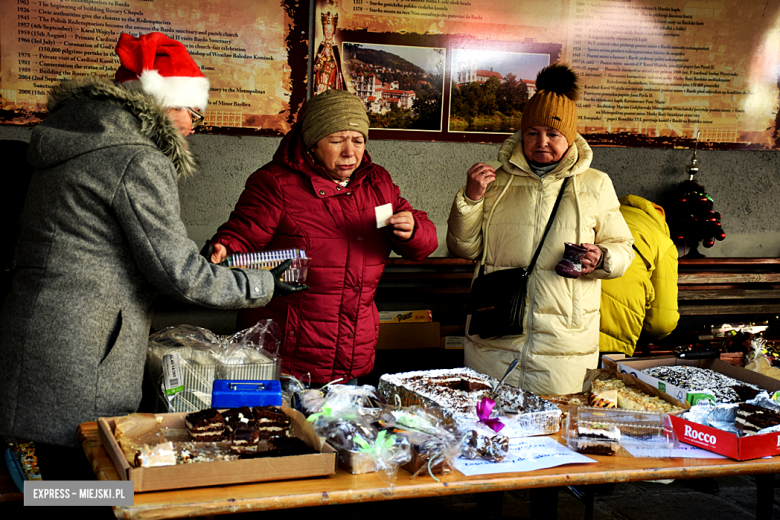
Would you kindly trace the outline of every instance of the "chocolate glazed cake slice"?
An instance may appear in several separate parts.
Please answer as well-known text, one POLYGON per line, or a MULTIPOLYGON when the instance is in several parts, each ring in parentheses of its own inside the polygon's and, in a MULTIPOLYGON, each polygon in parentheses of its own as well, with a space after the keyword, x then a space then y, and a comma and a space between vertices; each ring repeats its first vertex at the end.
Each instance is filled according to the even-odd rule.
POLYGON ((272 406, 265 406, 263 407, 253 407, 253 414, 256 421, 259 432, 260 439, 271 439, 281 437, 291 437, 291 422, 289 418, 280 408, 272 406))
POLYGON ((222 414, 226 424, 226 429, 228 433, 232 434, 240 424, 248 425, 250 422, 255 420, 253 413, 250 407, 244 406, 245 407, 233 408, 224 411, 222 414))
POLYGON ((736 428, 741 431, 743 435, 754 435, 760 430, 780 424, 780 414, 770 409, 746 403, 742 403, 738 405, 736 421, 736 428))
POLYGON ((226 427, 225 420, 218 410, 212 408, 188 414, 185 418, 185 423, 188 431, 193 440, 200 442, 211 442, 223 440, 226 427))

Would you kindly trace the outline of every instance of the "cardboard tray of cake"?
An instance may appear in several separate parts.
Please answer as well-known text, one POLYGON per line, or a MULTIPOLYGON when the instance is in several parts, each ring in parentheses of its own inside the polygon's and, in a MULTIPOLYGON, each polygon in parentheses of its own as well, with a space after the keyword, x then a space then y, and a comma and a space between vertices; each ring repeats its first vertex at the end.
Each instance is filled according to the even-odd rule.
POLYGON ((583 389, 587 397, 587 401, 579 406, 601 407, 638 410, 671 413, 678 413, 691 407, 690 403, 676 399, 658 388, 629 373, 619 371, 616 365, 608 362, 603 369, 588 369, 583 384, 583 389), (602 403, 598 401, 611 391, 616 395, 614 403, 602 403))
MULTIPOLYGON (((446 415, 462 425, 477 422, 476 405, 498 383, 496 379, 467 368, 457 368, 392 374, 385 374, 379 378, 378 393, 389 403, 404 406, 440 407, 446 415)), ((533 394, 505 384, 501 386, 495 399, 497 412, 500 419, 513 431, 524 436, 553 434, 559 431, 561 412, 556 405, 533 394)))
MULTIPOLYGON (((121 479, 134 481, 134 492, 141 492, 292 479, 334 475, 337 467, 337 453, 325 440, 317 435, 301 413, 283 406, 282 411, 289 417, 291 424, 291 436, 302 440, 312 450, 311 454, 226 460, 213 460, 185 463, 155 467, 135 467, 128 462, 125 453, 115 437, 117 421, 126 421, 128 417, 98 418, 98 433, 102 443, 113 462, 121 479)), ((157 423, 162 431, 186 432, 185 419, 187 412, 166 414, 134 414, 157 423)), ((197 446, 209 444, 201 442, 197 446)))
POLYGON ((779 432, 739 437, 733 433, 689 421, 681 417, 674 416, 670 419, 679 441, 688 444, 741 461, 753 459, 780 455, 780 436, 779 432))
MULTIPOLYGON (((780 390, 780 380, 775 379, 717 359, 700 359, 690 360, 667 356, 644 358, 626 358, 620 355, 613 355, 603 358, 605 365, 614 364, 619 372, 630 374, 654 387, 663 391, 679 401, 695 404, 700 398, 710 398, 704 387, 697 390, 683 387, 681 383, 675 384, 667 380, 662 380, 645 372, 648 369, 656 369, 660 367, 689 367, 709 370, 742 383, 739 392, 748 391, 752 387, 772 392, 780 390)), ((731 402, 746 401, 751 396, 747 395, 734 398, 731 402)), ((725 402, 718 398, 718 393, 714 393, 715 401, 725 402)))
MULTIPOLYGON (((706 369, 731 378, 743 386, 731 402, 736 403, 747 400, 748 395, 742 395, 753 387, 771 392, 780 390, 780 381, 752 371, 715 359, 686 360, 668 356, 660 357, 632 359, 619 356, 612 356, 605 363, 614 363, 617 369, 624 373, 631 374, 655 388, 662 389, 679 400, 693 404, 702 398, 714 395, 716 401, 720 401, 717 397, 722 392, 714 392, 705 385, 701 388, 693 389, 681 386, 684 382, 673 383, 659 379, 642 371, 659 367, 690 367, 698 369, 706 369)), ((733 433, 692 422, 678 415, 670 415, 671 423, 679 440, 684 443, 693 445, 740 461, 763 457, 780 455, 780 433, 772 433, 739 437, 733 433)))

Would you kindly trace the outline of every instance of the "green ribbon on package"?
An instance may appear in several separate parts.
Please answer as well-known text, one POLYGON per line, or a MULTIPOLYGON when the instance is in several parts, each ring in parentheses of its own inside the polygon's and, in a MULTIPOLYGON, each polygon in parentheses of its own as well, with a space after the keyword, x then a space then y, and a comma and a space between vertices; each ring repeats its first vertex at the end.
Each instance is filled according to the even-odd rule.
POLYGON ((358 450, 359 452, 368 454, 373 453, 377 453, 390 448, 395 445, 395 438, 392 436, 387 436, 385 430, 383 430, 378 433, 376 440, 372 443, 367 442, 366 440, 359 436, 355 436, 353 440, 359 446, 358 450))
POLYGON ((327 404, 322 407, 322 411, 311 415, 307 419, 307 421, 312 422, 316 421, 319 417, 328 416, 332 416, 332 408, 327 404))

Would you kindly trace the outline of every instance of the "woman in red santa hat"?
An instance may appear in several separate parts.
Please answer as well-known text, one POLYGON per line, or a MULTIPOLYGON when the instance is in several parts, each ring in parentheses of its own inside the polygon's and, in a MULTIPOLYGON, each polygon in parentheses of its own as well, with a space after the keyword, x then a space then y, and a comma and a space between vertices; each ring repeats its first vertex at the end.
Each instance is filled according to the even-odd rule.
MULTIPOLYGON (((183 45, 159 32, 137 37, 122 33, 115 50, 122 62, 114 81, 96 77, 61 82, 48 96, 48 118, 33 130, 28 155, 34 171, 22 217, 16 269, 12 288, 0 315, 0 356, 4 361, 4 375, 0 380, 0 432, 48 446, 78 448, 77 426, 83 422, 135 412, 139 404, 153 299, 161 293, 184 302, 224 308, 246 308, 266 305, 272 297, 306 288, 282 283, 278 277, 287 265, 274 271, 230 269, 209 264, 192 242, 179 215, 178 178, 194 173, 194 161, 184 139, 203 118, 209 95, 209 83, 183 45)), ((42 478, 53 479, 42 459, 42 478)))

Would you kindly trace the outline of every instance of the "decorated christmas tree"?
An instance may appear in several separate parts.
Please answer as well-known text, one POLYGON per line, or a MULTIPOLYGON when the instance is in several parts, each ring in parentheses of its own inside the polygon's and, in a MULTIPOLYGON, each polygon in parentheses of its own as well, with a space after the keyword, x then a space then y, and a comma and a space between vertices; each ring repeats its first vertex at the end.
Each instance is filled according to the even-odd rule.
POLYGON ((667 220, 669 225, 672 239, 684 253, 683 258, 699 258, 704 256, 698 250, 699 243, 706 248, 713 247, 715 239, 721 241, 725 239, 725 234, 721 225, 721 215, 713 210, 713 200, 702 185, 694 180, 699 171, 695 147, 691 161, 687 168, 688 179, 680 184, 675 191, 673 202, 669 209, 669 216, 667 220))

